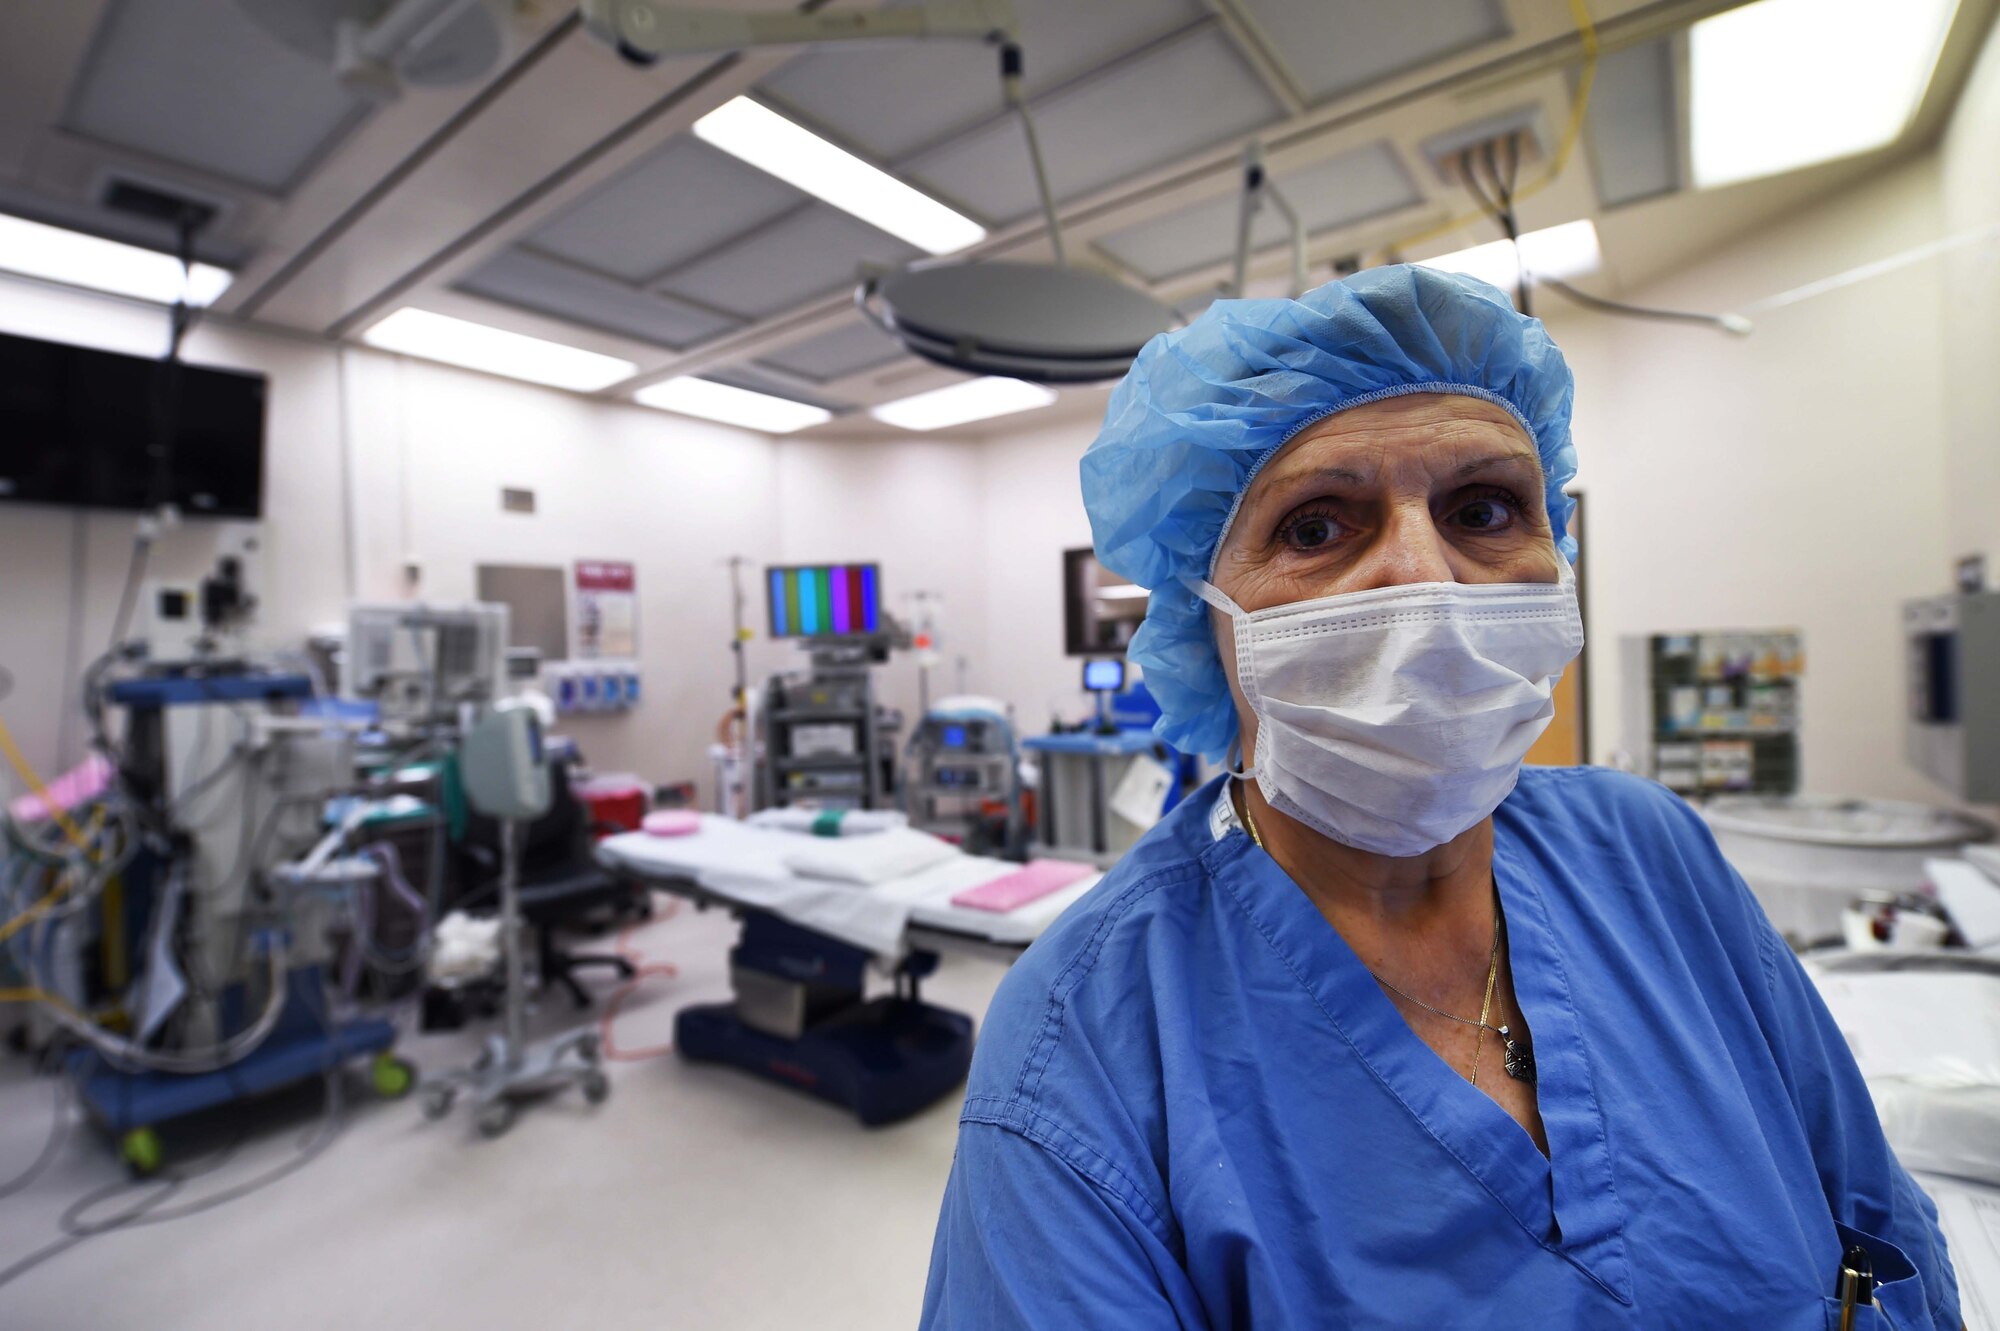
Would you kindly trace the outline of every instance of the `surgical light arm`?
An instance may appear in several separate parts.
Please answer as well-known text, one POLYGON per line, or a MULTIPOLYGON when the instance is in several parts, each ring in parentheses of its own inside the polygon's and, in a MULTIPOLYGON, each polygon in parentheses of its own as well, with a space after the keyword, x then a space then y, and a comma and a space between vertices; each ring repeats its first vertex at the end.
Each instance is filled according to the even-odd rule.
POLYGON ((1254 219, 1263 201, 1267 198, 1284 218, 1289 226, 1291 262, 1291 296, 1295 298, 1307 289, 1306 229, 1301 217, 1266 173, 1261 144, 1254 141, 1245 149, 1243 189, 1240 200, 1233 291, 1235 298, 1246 296, 1254 219))
POLYGON ((1010 0, 931 0, 927 3, 881 10, 804 13, 782 11, 758 12, 695 8, 652 0, 585 0, 580 9, 587 29, 635 63, 646 64, 667 56, 725 52, 757 47, 940 38, 970 39, 998 44, 1014 40, 1018 29, 1010 0))

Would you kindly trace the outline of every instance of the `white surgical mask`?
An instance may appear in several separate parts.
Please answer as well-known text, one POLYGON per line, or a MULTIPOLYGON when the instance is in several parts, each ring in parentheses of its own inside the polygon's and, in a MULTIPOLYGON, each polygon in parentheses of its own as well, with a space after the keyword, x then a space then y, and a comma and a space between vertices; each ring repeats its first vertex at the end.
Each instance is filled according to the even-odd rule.
POLYGON ((1344 594, 1247 612, 1205 580, 1192 584, 1202 598, 1233 618, 1239 686, 1258 721, 1254 759, 1247 771, 1271 807, 1347 845, 1390 856, 1413 856, 1447 842, 1488 817, 1514 787, 1524 757, 1554 715, 1553 688, 1584 643, 1573 573, 1564 559, 1559 582, 1546 584, 1415 584, 1344 594))

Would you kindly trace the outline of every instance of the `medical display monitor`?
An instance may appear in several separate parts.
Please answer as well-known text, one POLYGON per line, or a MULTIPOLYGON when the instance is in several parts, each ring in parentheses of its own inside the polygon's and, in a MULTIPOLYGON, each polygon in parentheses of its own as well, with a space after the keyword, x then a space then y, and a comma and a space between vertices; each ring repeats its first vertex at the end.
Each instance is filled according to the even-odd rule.
POLYGON ((769 568, 767 575, 770 634, 776 638, 846 637, 876 634, 882 630, 879 568, 874 564, 837 564, 769 568))
POLYGON ((1091 692, 1116 693, 1125 687, 1125 662, 1121 660, 1086 660, 1083 666, 1083 688, 1091 692))
POLYGON ((1063 571, 1065 654, 1072 656, 1107 656, 1125 653, 1148 608, 1148 592, 1100 565, 1089 547, 1064 552, 1063 571))
POLYGON ((169 502, 188 517, 253 519, 261 516, 267 379, 262 375, 188 364, 167 367, 160 360, 0 334, 0 501, 142 511, 169 502))

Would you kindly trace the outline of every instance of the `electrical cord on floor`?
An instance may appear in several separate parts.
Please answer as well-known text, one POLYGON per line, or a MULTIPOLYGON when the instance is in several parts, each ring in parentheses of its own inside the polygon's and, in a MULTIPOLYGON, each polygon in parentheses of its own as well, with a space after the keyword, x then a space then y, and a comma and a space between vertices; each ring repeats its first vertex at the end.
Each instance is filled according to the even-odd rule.
POLYGON ((0 1185, 0 1201, 23 1190, 42 1174, 66 1141, 70 1123, 70 1081, 58 1073, 54 1078, 53 1106, 51 1127, 43 1146, 34 1161, 12 1179, 0 1185))
MULTIPOLYGON (((635 975, 621 985, 606 1001, 601 1019, 599 1044, 604 1058, 611 1061, 632 1062, 649 1060, 672 1052, 674 1047, 671 1042, 642 1049, 624 1050, 617 1046, 614 1036, 614 1024, 625 1001, 649 978, 678 978, 678 968, 668 962, 650 962, 630 946, 629 939, 637 925, 627 925, 620 933, 616 949, 617 955, 635 966, 635 975)), ((678 901, 668 901, 656 916, 656 922, 672 919, 678 910, 678 901)))
POLYGON ((244 1139, 240 1132, 208 1162, 140 1181, 123 1181, 92 1190, 66 1208, 59 1220, 62 1236, 0 1271, 0 1288, 93 1237, 123 1229, 187 1218, 210 1211, 258 1192, 297 1172, 325 1151, 339 1131, 345 1099, 340 1066, 334 1066, 325 1073, 325 1108, 310 1135, 291 1157, 245 1181, 169 1208, 164 1205, 191 1182, 220 1170, 235 1154, 244 1139), (107 1202, 137 1193, 149 1193, 134 1205, 107 1218, 91 1221, 86 1214, 107 1202))

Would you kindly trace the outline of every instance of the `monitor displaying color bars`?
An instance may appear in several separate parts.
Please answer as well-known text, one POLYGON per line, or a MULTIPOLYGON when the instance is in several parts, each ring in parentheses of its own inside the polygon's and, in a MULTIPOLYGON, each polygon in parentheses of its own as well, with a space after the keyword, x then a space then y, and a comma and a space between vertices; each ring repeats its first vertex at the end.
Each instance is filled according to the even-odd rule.
POLYGON ((871 564, 846 564, 769 568, 768 583, 771 637, 830 637, 866 635, 881 632, 880 598, 878 565, 871 564))

